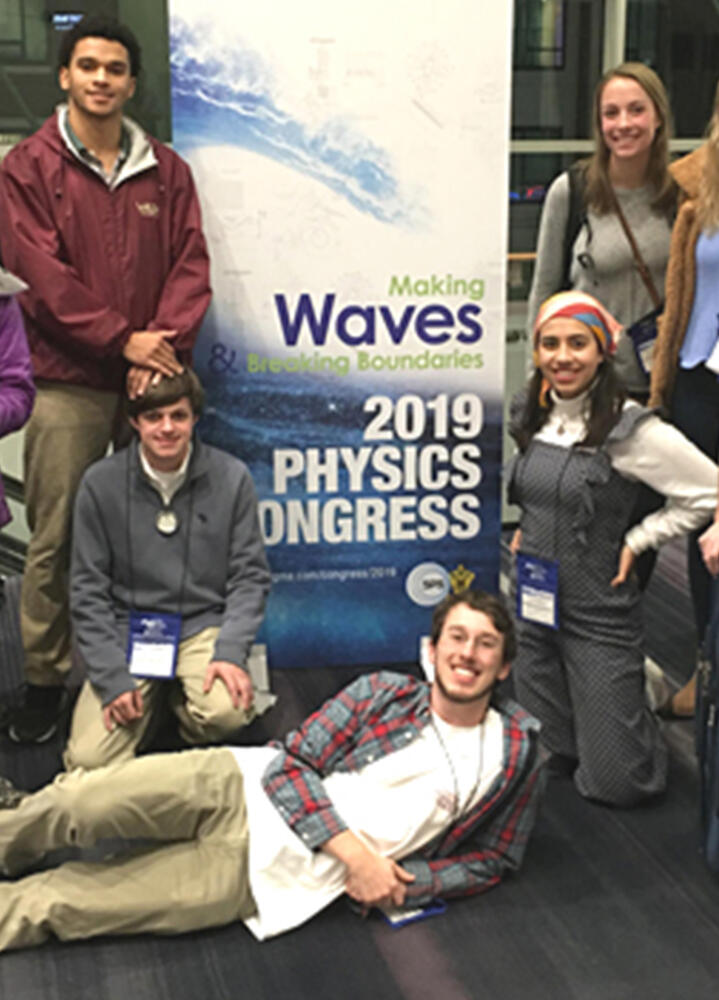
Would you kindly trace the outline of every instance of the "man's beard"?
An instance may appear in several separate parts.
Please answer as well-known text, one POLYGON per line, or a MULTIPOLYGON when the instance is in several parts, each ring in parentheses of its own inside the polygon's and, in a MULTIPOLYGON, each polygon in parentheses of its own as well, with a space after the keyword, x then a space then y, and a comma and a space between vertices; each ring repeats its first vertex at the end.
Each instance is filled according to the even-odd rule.
POLYGON ((480 701, 491 695, 496 682, 492 681, 488 686, 484 686, 479 690, 475 692, 465 694, 451 691, 447 689, 439 672, 435 670, 435 682, 441 693, 447 700, 457 704, 471 704, 475 702, 480 701))

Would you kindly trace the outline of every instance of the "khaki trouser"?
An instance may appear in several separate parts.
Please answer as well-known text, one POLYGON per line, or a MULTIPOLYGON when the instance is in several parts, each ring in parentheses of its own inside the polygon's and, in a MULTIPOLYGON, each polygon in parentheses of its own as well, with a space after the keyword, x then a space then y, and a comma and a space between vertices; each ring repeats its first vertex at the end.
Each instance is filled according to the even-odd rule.
POLYGON ((0 863, 10 875, 20 871, 52 850, 69 846, 88 847, 107 838, 154 840, 158 845, 103 862, 73 862, 11 882, 0 882, 0 950, 30 946, 46 940, 52 933, 65 940, 111 933, 122 934, 149 932, 168 934, 221 925, 251 916, 256 910, 247 875, 248 831, 241 773, 230 750, 218 748, 147 756, 91 772, 76 771, 62 774, 49 786, 23 800, 15 810, 0 810, 0 863))
POLYGON ((63 683, 71 667, 68 593, 71 525, 74 500, 82 476, 89 465, 104 456, 115 431, 120 396, 116 393, 38 380, 35 406, 25 432, 24 468, 26 513, 31 533, 21 591, 21 628, 25 657, 26 680, 35 685, 55 685, 63 683))
POLYGON ((228 691, 223 682, 217 678, 209 692, 203 692, 205 672, 214 655, 214 647, 219 629, 212 626, 182 641, 179 647, 175 681, 137 681, 144 703, 144 714, 140 719, 127 726, 116 725, 110 733, 104 725, 100 699, 89 681, 85 682, 74 711, 69 739, 64 755, 64 762, 68 770, 78 767, 90 769, 104 766, 109 763, 132 758, 147 729, 161 693, 161 685, 170 684, 169 699, 171 708, 179 719, 181 736, 188 743, 220 742, 254 718, 254 709, 246 712, 240 707, 234 708, 228 691))

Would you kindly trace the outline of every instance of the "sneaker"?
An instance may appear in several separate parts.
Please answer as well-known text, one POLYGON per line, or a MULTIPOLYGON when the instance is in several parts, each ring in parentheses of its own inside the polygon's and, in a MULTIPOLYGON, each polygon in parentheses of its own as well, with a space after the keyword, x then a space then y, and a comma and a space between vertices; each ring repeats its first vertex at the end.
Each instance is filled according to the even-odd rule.
POLYGON ((65 688, 57 686, 45 687, 27 684, 24 704, 18 708, 8 726, 8 735, 14 743, 44 743, 54 736, 69 704, 69 697, 65 688))
POLYGON ((19 804, 28 794, 16 788, 9 779, 0 775, 0 809, 15 809, 19 804))
POLYGON ((645 656, 644 665, 644 684, 645 698, 650 710, 661 715, 660 709, 671 699, 672 691, 663 671, 651 658, 645 656))

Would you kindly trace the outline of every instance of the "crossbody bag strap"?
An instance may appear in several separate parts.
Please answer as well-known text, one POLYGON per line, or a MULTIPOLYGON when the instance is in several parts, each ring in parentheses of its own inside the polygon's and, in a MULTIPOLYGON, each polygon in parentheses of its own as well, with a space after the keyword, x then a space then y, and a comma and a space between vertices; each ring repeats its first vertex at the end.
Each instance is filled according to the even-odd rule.
POLYGON ((610 187, 612 202, 613 200, 614 210, 621 224, 630 245, 640 275, 648 291, 654 305, 657 309, 661 307, 662 303, 662 299, 657 290, 647 266, 642 257, 632 232, 627 222, 614 190, 610 187))

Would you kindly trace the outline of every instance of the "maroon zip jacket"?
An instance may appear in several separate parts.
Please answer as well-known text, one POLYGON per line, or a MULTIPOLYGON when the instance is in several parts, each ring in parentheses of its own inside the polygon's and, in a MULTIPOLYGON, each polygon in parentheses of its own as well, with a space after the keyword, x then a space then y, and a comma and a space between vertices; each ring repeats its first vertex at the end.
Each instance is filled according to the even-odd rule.
POLYGON ((209 262, 201 225, 200 209, 189 167, 177 154, 141 132, 142 155, 137 159, 135 145, 121 176, 128 175, 112 190, 67 147, 59 130, 56 115, 7 154, 0 168, 0 242, 4 264, 28 283, 30 289, 19 297, 24 312, 35 377, 100 389, 121 390, 127 364, 121 352, 132 331, 147 329, 175 329, 179 332, 172 344, 183 360, 188 360, 196 335, 210 301, 209 262))

